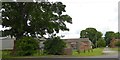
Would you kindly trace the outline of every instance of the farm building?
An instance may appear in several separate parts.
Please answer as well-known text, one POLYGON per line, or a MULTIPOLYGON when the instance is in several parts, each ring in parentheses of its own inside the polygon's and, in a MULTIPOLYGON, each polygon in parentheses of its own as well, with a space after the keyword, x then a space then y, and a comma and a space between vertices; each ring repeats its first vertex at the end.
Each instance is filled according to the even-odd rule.
POLYGON ((110 47, 113 48, 118 47, 116 46, 115 45, 116 42, 120 42, 120 39, 117 39, 113 38, 110 42, 110 47))
POLYGON ((88 39, 90 38, 76 38, 72 39, 64 39, 67 44, 67 45, 68 48, 72 48, 73 50, 76 49, 80 51, 87 50, 92 48, 92 42, 88 39))

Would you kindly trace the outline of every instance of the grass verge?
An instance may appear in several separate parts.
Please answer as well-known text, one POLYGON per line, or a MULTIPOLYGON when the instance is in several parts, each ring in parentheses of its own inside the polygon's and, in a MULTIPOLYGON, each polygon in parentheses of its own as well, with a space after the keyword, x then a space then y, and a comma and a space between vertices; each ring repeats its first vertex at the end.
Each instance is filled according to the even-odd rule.
POLYGON ((0 58, 2 58, 2 51, 0 49, 0 58))
MULTIPOLYGON (((10 55, 11 51, 9 50, 4 50, 6 51, 2 51, 2 58, 24 58, 28 57, 26 58, 39 57, 56 57, 63 56, 63 57, 67 55, 49 55, 43 54, 45 55, 41 54, 41 51, 39 51, 31 56, 12 56, 10 55)), ((71 56, 77 56, 75 57, 79 56, 77 57, 84 56, 97 56, 102 55, 103 48, 97 48, 92 50, 94 51, 92 52, 90 52, 86 51, 85 53, 83 52, 78 53, 76 50, 74 50, 72 55, 69 56, 73 57, 71 56)))
POLYGON ((35 57, 42 56, 47 56, 45 54, 43 55, 43 52, 39 50, 31 56, 13 56, 11 55, 12 51, 13 50, 3 50, 2 53, 2 58, 18 58, 31 57, 35 57))
POLYGON ((118 47, 114 48, 110 48, 115 51, 120 51, 120 48, 116 48, 118 47))
POLYGON ((11 54, 12 51, 10 50, 3 50, 2 53, 2 58, 8 58, 12 57, 11 54))
POLYGON ((102 55, 103 48, 96 48, 92 50, 94 51, 93 52, 91 51, 92 52, 85 51, 87 52, 82 52, 78 53, 77 51, 73 51, 73 56, 97 56, 102 55))

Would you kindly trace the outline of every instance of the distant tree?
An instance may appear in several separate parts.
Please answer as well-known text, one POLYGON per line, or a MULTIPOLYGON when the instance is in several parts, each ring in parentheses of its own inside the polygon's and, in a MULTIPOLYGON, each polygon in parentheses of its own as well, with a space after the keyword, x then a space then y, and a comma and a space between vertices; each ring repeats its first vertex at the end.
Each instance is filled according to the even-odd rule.
POLYGON ((120 39, 120 33, 118 31, 116 34, 115 32, 115 37, 116 39, 120 39))
POLYGON ((46 54, 47 53, 48 54, 59 55, 63 54, 63 50, 66 46, 66 44, 62 39, 61 41, 60 37, 53 37, 49 39, 44 42, 45 46, 44 49, 46 54))
POLYGON ((86 38, 87 37, 86 33, 88 33, 84 30, 82 30, 80 34, 80 38, 86 38))
POLYGON ((96 35, 97 31, 95 28, 86 28, 87 33, 87 37, 91 40, 94 45, 95 45, 97 39, 96 35))
POLYGON ((96 37, 97 35, 97 40, 103 37, 101 36, 103 35, 102 32, 98 31, 97 30, 96 37))
POLYGON ((105 35, 106 46, 107 44, 109 47, 110 42, 114 37, 115 39, 115 33, 112 31, 107 31, 105 35))
POLYGON ((96 41, 100 38, 102 37, 102 33, 98 31, 94 28, 86 28, 86 29, 81 31, 80 36, 80 38, 88 38, 92 41, 93 45, 93 48, 98 46, 96 46, 96 41))
POLYGON ((118 42, 115 42, 115 46, 120 47, 120 41, 116 41, 118 42))
POLYGON ((106 42, 103 38, 99 38, 97 42, 97 47, 105 47, 106 46, 106 42))

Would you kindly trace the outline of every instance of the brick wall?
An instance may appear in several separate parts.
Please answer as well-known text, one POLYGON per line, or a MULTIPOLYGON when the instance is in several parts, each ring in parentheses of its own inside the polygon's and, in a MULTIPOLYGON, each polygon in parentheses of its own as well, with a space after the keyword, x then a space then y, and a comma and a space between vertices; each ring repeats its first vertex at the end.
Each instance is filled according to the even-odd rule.
POLYGON ((67 55, 72 55, 72 48, 65 48, 64 50, 64 54, 67 55))

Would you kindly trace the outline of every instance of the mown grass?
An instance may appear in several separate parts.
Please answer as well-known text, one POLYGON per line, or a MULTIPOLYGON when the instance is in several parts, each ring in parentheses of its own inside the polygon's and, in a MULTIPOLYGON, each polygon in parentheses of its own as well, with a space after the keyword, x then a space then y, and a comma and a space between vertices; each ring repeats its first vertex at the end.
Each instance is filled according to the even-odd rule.
POLYGON ((0 58, 2 58, 2 51, 0 49, 0 58))
POLYGON ((73 51, 73 56, 97 56, 102 55, 103 48, 96 48, 94 49, 93 50, 93 51, 88 52, 90 51, 82 52, 78 53, 77 51, 73 51))
POLYGON ((39 50, 31 56, 14 56, 12 55, 12 51, 10 50, 3 50, 2 53, 2 58, 20 58, 24 57, 22 58, 27 57, 32 57, 41 56, 45 56, 45 54, 43 54, 43 52, 39 50))
POLYGON ((117 48, 110 48, 115 51, 120 51, 120 48, 116 47, 117 48))
MULTIPOLYGON (((33 57, 48 57, 61 56, 67 56, 65 55, 52 55, 42 54, 40 50, 39 50, 34 54, 31 56, 13 56, 11 55, 12 51, 8 50, 4 50, 6 51, 2 51, 2 58, 24 58, 28 57, 26 58, 33 57)), ((103 48, 95 48, 97 49, 93 49, 93 53, 91 50, 90 52, 86 51, 85 53, 83 52, 78 53, 76 50, 74 50, 72 55, 70 56, 97 56, 102 55, 103 48)))
POLYGON ((11 55, 12 51, 10 50, 3 50, 2 53, 2 58, 8 58, 13 57, 11 55))

